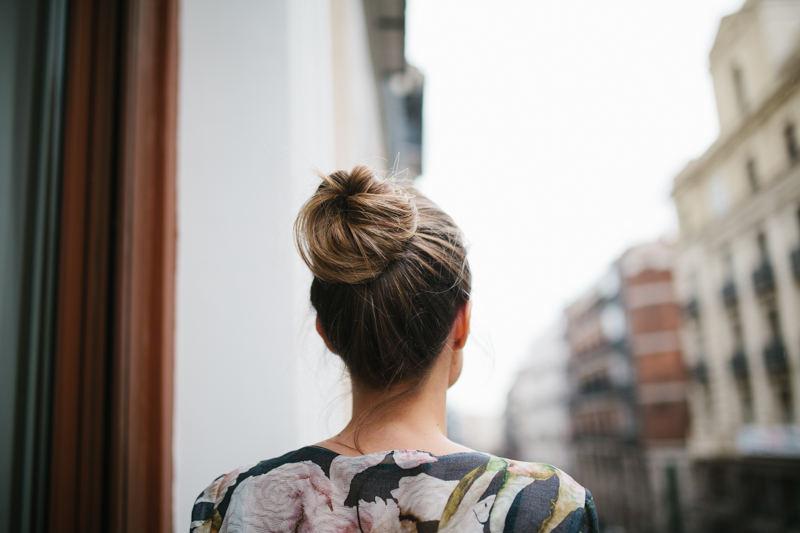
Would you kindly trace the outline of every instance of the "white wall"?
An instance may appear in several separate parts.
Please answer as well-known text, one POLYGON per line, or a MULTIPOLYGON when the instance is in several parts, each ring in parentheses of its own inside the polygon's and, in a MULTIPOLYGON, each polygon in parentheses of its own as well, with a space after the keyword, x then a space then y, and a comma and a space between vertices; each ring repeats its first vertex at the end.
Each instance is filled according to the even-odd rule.
POLYGON ((313 316, 307 298, 311 277, 292 245, 291 226, 298 209, 317 184, 313 168, 327 172, 361 162, 382 166, 380 119, 372 73, 368 69, 369 50, 364 29, 347 33, 344 56, 333 54, 332 11, 339 10, 350 24, 364 19, 359 0, 228 0, 185 0, 181 3, 178 140, 178 255, 176 308, 174 470, 175 531, 188 529, 191 505, 198 494, 216 477, 240 465, 270 458, 319 440, 340 429, 348 406, 341 397, 345 388, 340 369, 313 332, 313 316), (347 153, 337 147, 336 137, 347 134, 347 153), (349 72, 342 83, 334 84, 334 73, 349 72))
POLYGON ((335 67, 333 72, 336 156, 335 164, 340 168, 348 168, 358 163, 365 163, 377 168, 389 168, 394 163, 382 157, 384 143, 377 92, 374 85, 375 79, 372 71, 366 24, 361 0, 331 0, 332 29, 332 50, 335 67))
POLYGON ((284 78, 288 67, 286 8, 284 2, 241 2, 185 1, 181 5, 180 36, 178 151, 178 251, 176 313, 174 471, 176 531, 188 529, 192 500, 213 478, 242 464, 280 453, 295 444, 296 418, 291 400, 295 393, 293 381, 284 377, 293 372, 290 313, 274 303, 291 301, 291 263, 279 231, 289 216, 290 185, 284 147, 288 148, 289 88, 284 78))

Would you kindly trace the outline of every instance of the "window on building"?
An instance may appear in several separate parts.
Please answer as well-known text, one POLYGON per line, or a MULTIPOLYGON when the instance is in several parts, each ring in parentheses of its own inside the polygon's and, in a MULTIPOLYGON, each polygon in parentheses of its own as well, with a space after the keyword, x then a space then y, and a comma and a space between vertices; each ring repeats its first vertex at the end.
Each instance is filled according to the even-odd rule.
POLYGON ((767 309, 767 321, 772 339, 780 339, 781 337, 780 318, 776 304, 774 300, 770 300, 766 305, 767 309))
POLYGON ((705 339, 703 333, 703 329, 702 324, 700 321, 700 315, 698 315, 698 319, 695 324, 692 330, 694 339, 694 347, 696 351, 697 359, 702 361, 705 357, 705 339))
POLYGON ((747 99, 744 87, 743 75, 739 67, 734 67, 732 70, 732 76, 736 100, 737 100, 737 104, 741 113, 746 113, 748 109, 747 99))
POLYGON ((799 207, 796 213, 796 215, 798 226, 799 229, 800 227, 800 209, 799 207))
POLYGON ((758 247, 760 255, 762 262, 769 262, 769 255, 766 235, 763 231, 758 233, 757 239, 758 247))
POLYGON ((747 177, 751 192, 756 193, 759 188, 759 183, 755 160, 751 158, 747 160, 746 169, 747 177))
POLYGON ((798 148, 794 123, 788 123, 784 130, 784 138, 788 157, 792 163, 796 162, 800 156, 800 151, 798 148))
POLYGON ((731 324, 731 328, 736 347, 739 348, 743 347, 744 343, 743 336, 743 332, 741 322, 738 311, 737 309, 729 314, 729 319, 731 324))
POLYGON ((669 530, 678 533, 683 532, 683 514, 680 503, 681 499, 678 477, 677 467, 674 465, 670 465, 665 468, 665 475, 666 485, 665 489, 666 499, 666 506, 668 510, 668 516, 669 530))
POLYGON ((741 405, 741 410, 742 422, 747 423, 753 422, 754 418, 754 414, 752 394, 750 379, 747 378, 737 380, 737 387, 741 405))
POLYGON ((778 406, 780 411, 781 421, 788 424, 794 422, 794 416, 793 399, 790 380, 788 375, 785 375, 775 380, 775 394, 776 392, 778 406))

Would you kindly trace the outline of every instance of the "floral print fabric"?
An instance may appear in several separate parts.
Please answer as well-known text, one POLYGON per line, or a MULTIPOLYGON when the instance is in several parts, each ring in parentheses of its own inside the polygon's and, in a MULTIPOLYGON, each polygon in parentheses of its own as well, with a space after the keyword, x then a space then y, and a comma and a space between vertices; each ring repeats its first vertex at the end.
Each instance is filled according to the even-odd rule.
POLYGON ((428 532, 495 533, 499 532, 570 533, 598 533, 597 518, 591 494, 561 470, 545 464, 517 462, 476 452, 437 456, 421 451, 398 450, 355 457, 344 456, 323 448, 309 446, 274 459, 242 467, 216 479, 196 500, 192 514, 191 533, 243 533, 266 532, 349 533, 428 532))

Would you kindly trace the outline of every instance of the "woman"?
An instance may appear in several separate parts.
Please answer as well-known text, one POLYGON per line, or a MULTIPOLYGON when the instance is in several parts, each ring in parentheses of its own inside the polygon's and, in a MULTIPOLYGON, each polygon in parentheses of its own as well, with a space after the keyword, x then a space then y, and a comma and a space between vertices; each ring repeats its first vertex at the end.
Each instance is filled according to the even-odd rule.
POLYGON ((436 532, 597 532, 597 521, 591 494, 563 472, 548 465, 507 460, 474 451, 446 439, 446 391, 460 376, 470 321, 470 272, 459 228, 445 213, 421 194, 377 177, 368 167, 359 166, 349 173, 341 171, 327 176, 301 210, 295 224, 295 237, 301 256, 312 271, 311 302, 317 313, 316 328, 329 350, 341 357, 352 379, 353 418, 342 432, 327 440, 254 465, 244 466, 215 480, 197 499, 192 516, 191 532, 436 532))

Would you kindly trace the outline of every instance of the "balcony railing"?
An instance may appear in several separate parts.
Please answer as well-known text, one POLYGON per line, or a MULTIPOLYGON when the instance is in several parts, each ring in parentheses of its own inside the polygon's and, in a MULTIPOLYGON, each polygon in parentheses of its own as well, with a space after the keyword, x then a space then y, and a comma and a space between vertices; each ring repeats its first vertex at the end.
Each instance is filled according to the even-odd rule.
POLYGON ((779 339, 774 339, 764 348, 764 359, 767 372, 772 375, 780 375, 786 373, 788 369, 787 355, 784 343, 779 339))
POLYGON ((733 353, 730 362, 732 373, 736 379, 746 379, 749 373, 748 364, 745 352, 742 348, 737 348, 733 353))
POLYGON ((697 298, 692 298, 684 304, 683 309, 685 316, 692 320, 696 320, 699 315, 699 304, 697 298))
POLYGON ((796 281, 800 283, 800 247, 791 252, 791 265, 793 274, 796 281))
POLYGON ((738 303, 738 297, 736 287, 732 280, 725 283, 722 289, 722 298, 725 306, 729 308, 736 306, 738 303))
POLYGON ((705 362, 701 360, 697 362, 690 372, 692 377, 698 382, 704 384, 708 382, 708 370, 707 366, 705 362))
POLYGON ((770 263, 765 260, 753 273, 753 281, 756 293, 760 296, 768 294, 774 291, 774 276, 772 267, 770 263))
POLYGON ((589 394, 605 392, 613 389, 610 379, 594 379, 583 384, 579 388, 580 394, 589 394))
POLYGON ((591 404, 601 399, 616 399, 629 402, 633 401, 634 395, 634 388, 630 385, 612 385, 605 387, 590 387, 588 391, 584 386, 576 386, 572 391, 569 398, 569 403, 571 407, 591 404))

